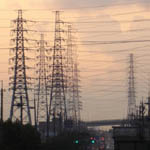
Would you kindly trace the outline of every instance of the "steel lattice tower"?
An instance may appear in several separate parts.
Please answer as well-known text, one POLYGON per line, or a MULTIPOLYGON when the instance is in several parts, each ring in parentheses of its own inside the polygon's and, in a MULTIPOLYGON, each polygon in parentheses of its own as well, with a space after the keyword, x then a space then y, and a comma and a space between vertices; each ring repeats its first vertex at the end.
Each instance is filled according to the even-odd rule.
POLYGON ((50 102, 49 111, 50 117, 49 117, 52 122, 53 122, 54 128, 54 134, 56 134, 56 132, 60 132, 62 131, 64 124, 64 120, 68 119, 67 118, 66 104, 65 89, 65 81, 64 72, 65 66, 63 62, 64 56, 63 54, 64 48, 62 48, 62 41, 63 39, 61 35, 61 24, 63 23, 60 19, 60 12, 58 11, 56 11, 55 18, 55 35, 53 52, 53 56, 52 73, 51 85, 50 102), (59 128, 59 131, 58 130, 59 128))
POLYGON ((74 59, 73 74, 73 97, 74 105, 76 109, 74 111, 74 115, 76 120, 76 124, 79 125, 81 118, 81 114, 80 114, 82 107, 82 102, 80 100, 80 93, 79 86, 80 88, 79 81, 80 81, 79 78, 79 74, 78 63, 77 48, 78 47, 74 46, 74 59))
POLYGON ((80 114, 82 107, 82 102, 80 101, 80 97, 79 82, 79 73, 77 61, 74 65, 74 77, 73 82, 74 80, 73 87, 73 92, 74 94, 73 95, 75 103, 76 109, 74 113, 76 118, 76 122, 79 126, 79 122, 81 121, 81 114, 80 114))
POLYGON ((38 75, 38 82, 36 92, 37 90, 36 96, 37 96, 36 100, 37 98, 37 114, 36 116, 38 117, 36 119, 38 126, 40 122, 47 122, 48 120, 48 97, 47 82, 48 82, 47 78, 48 68, 48 64, 46 62, 46 58, 47 58, 46 54, 45 47, 46 42, 44 40, 44 36, 45 35, 41 34, 41 39, 39 43, 40 48, 38 49, 38 53, 39 55, 37 56, 38 62, 36 65, 37 69, 36 72, 38 75))
POLYGON ((128 118, 131 119, 133 118, 136 112, 136 103, 135 88, 135 83, 134 68, 134 55, 132 54, 130 54, 130 59, 129 74, 129 82, 128 97, 128 118))
POLYGON ((73 117, 74 119, 73 115, 74 117, 73 113, 73 109, 75 109, 73 99, 73 71, 74 67, 73 52, 72 34, 71 31, 71 25, 68 25, 68 30, 67 45, 67 52, 66 57, 67 55, 66 70, 66 74, 67 86, 66 91, 67 89, 66 93, 67 99, 67 107, 68 119, 73 120, 74 120, 73 117))
POLYGON ((76 127, 80 119, 80 112, 81 104, 79 98, 79 79, 78 72, 77 55, 77 49, 73 40, 72 30, 72 26, 70 25, 68 25, 68 32, 67 49, 67 68, 66 66, 67 74, 67 97, 67 105, 69 117, 68 118, 72 120, 73 120, 74 126, 75 127, 76 127))
POLYGON ((22 16, 22 10, 18 10, 18 17, 14 22, 16 25, 16 29, 12 30, 16 35, 16 36, 17 37, 12 40, 15 41, 16 45, 15 48, 11 49, 15 52, 15 56, 11 59, 14 61, 14 67, 10 68, 13 70, 14 70, 14 76, 10 79, 14 80, 10 83, 13 85, 11 89, 13 90, 11 106, 10 117, 11 120, 19 120, 23 123, 30 123, 31 125, 31 118, 29 100, 27 83, 26 70, 26 63, 25 50, 26 50, 24 46, 25 43, 24 32, 26 32, 25 28, 24 30, 24 23, 26 23, 26 21, 22 16))

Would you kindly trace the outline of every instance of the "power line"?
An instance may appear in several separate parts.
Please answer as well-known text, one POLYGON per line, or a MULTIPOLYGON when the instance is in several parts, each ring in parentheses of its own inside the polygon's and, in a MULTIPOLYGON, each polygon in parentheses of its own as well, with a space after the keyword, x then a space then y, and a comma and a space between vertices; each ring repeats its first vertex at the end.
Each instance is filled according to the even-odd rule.
POLYGON ((150 42, 150 40, 133 40, 131 41, 127 40, 124 40, 120 41, 77 41, 82 43, 76 45, 103 45, 116 44, 121 44, 134 43, 141 43, 150 42))

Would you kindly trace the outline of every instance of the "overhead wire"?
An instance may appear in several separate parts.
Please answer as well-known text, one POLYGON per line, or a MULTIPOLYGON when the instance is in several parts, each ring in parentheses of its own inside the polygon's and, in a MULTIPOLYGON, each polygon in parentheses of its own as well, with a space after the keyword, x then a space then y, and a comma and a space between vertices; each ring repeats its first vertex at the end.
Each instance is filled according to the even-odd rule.
MULTIPOLYGON (((106 45, 106 43, 109 44, 111 43, 116 44, 121 44, 125 42, 125 43, 129 43, 133 42, 131 43, 135 42, 133 43, 138 42, 139 44, 139 41, 135 40, 137 41, 133 40, 135 41, 131 40, 133 41, 85 41, 87 42, 83 41, 78 41, 81 42, 85 42, 85 45, 90 43, 92 46, 92 44, 96 45, 100 43, 101 45, 102 43, 100 42, 104 42, 106 45)), ((101 91, 105 92, 108 92, 109 91, 110 92, 114 93, 118 93, 121 91, 116 90, 108 89, 109 90, 107 91, 107 89, 105 90, 105 89, 101 91)), ((116 81, 113 79, 111 80, 110 78, 109 82, 115 82, 120 81, 119 82, 122 80, 116 80, 116 81)), ((100 62, 106 62, 109 63, 107 62, 113 63, 110 61, 103 61, 105 60, 101 61, 103 60, 99 61, 100 62)), ((146 42, 150 42, 148 41, 146 41, 145 40, 143 41, 139 40, 143 43, 144 41, 146 42)), ((113 72, 107 72, 107 74, 111 73, 113 72)), ((118 61, 114 62, 117 63, 117 62, 118 61)), ((102 79, 98 80, 101 81, 101 80, 102 79)), ((124 15, 126 14, 121 14, 124 15)), ((141 21, 144 22, 146 21, 141 21)), ((146 56, 141 56, 144 57, 146 56)), ((96 62, 98 61, 93 61, 96 62)), ((102 80, 105 81, 107 80, 102 80)), ((92 32, 91 30, 90 32, 92 32)), ((95 32, 96 34, 96 31, 95 32)), ((118 62, 119 64, 119 61, 118 62)))

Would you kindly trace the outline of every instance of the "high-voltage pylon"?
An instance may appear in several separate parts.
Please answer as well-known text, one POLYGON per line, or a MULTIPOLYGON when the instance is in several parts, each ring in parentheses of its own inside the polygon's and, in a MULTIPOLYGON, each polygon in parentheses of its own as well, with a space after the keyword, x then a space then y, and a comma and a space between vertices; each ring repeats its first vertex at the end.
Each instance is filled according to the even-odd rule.
POLYGON ((79 125, 81 120, 81 114, 80 114, 82 107, 82 102, 80 101, 80 97, 79 82, 79 74, 78 65, 77 61, 74 65, 74 71, 73 86, 73 98, 75 102, 76 109, 74 113, 76 117, 76 121, 77 125, 79 125))
POLYGON ((22 122, 23 123, 30 123, 31 125, 31 118, 29 100, 27 82, 26 69, 28 68, 26 65, 26 60, 25 51, 26 49, 24 45, 25 45, 25 40, 24 33, 28 31, 24 29, 24 23, 28 22, 22 17, 22 10, 18 10, 18 17, 17 19, 13 21, 16 26, 16 29, 12 30, 16 35, 17 36, 13 39, 12 39, 15 43, 15 47, 12 49, 10 50, 14 51, 15 54, 13 58, 11 59, 10 60, 14 62, 14 66, 10 68, 14 71, 14 76, 10 78, 13 81, 9 84, 12 84, 12 92, 13 90, 12 97, 11 105, 10 118, 12 120, 18 120, 22 122))
POLYGON ((61 35, 62 30, 61 29, 61 24, 63 23, 60 19, 60 12, 58 11, 56 11, 55 18, 55 35, 54 40, 53 55, 52 60, 53 58, 52 71, 51 83, 50 104, 49 109, 50 121, 52 121, 54 128, 54 134, 58 133, 57 132, 61 132, 63 128, 64 122, 67 118, 66 104, 65 87, 65 81, 64 72, 65 66, 64 62, 65 56, 63 55, 64 53, 64 49, 62 46, 62 41, 63 39, 61 35), (58 130, 59 128, 59 131, 58 130))
POLYGON ((74 65, 73 50, 72 35, 71 30, 72 32, 71 27, 71 25, 68 25, 68 31, 67 44, 66 59, 66 79, 67 83, 66 94, 67 100, 66 105, 67 103, 67 109, 68 119, 73 120, 74 120, 73 109, 75 109, 73 100, 73 73, 74 65))
POLYGON ((68 25, 68 29, 67 52, 67 64, 66 69, 67 75, 66 73, 67 81, 67 91, 66 89, 67 97, 67 105, 68 119, 72 120, 73 122, 73 127, 75 127, 77 126, 80 119, 80 112, 81 104, 79 98, 79 80, 78 71, 77 56, 77 52, 74 40, 73 41, 72 29, 71 25, 68 25))
POLYGON ((81 114, 80 114, 82 107, 82 103, 80 99, 80 91, 79 86, 80 88, 79 81, 80 81, 79 78, 79 74, 78 63, 77 48, 78 47, 74 46, 74 59, 73 74, 73 100, 75 103, 76 110, 74 110, 74 115, 76 116, 75 119, 76 117, 76 122, 79 127, 81 119, 81 114))
POLYGON ((133 54, 130 54, 130 59, 129 74, 129 81, 128 96, 128 118, 131 119, 133 118, 136 112, 136 103, 135 88, 135 83, 134 68, 134 58, 133 54))
POLYGON ((39 49, 37 50, 38 54, 38 56, 36 57, 38 61, 36 65, 36 72, 38 76, 37 81, 38 81, 36 91, 37 108, 37 113, 36 118, 37 124, 39 127, 40 123, 47 123, 47 128, 43 129, 44 131, 42 132, 46 132, 48 127, 48 116, 49 118, 48 111, 48 91, 47 87, 48 87, 47 83, 48 81, 47 77, 48 71, 48 65, 46 61, 48 57, 47 55, 46 57, 46 52, 45 45, 46 43, 44 39, 44 35, 42 33, 41 36, 41 40, 39 42, 39 49))

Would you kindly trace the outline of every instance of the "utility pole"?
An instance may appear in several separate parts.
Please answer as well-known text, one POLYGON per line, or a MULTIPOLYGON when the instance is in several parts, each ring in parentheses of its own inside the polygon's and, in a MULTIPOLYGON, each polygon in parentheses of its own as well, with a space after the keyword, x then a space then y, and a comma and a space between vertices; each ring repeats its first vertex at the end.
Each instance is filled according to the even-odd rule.
POLYGON ((1 122, 3 122, 3 110, 4 112, 3 107, 3 80, 1 80, 1 122))
POLYGON ((55 13, 55 35, 54 42, 53 53, 52 60, 53 58, 52 69, 51 87, 50 96, 49 115, 50 116, 49 118, 52 123, 54 127, 54 135, 58 134, 55 132, 61 132, 63 128, 64 124, 64 121, 67 120, 66 100, 65 89, 65 80, 64 73, 65 67, 64 60, 65 58, 64 53, 65 49, 62 47, 62 43, 63 39, 61 33, 64 32, 61 28, 62 23, 63 23, 60 18, 60 13, 61 12, 57 11, 55 13))
POLYGON ((148 106, 148 117, 150 117, 150 94, 148 97, 148 104, 147 102, 148 106))
POLYGON ((12 89, 12 98, 11 105, 10 118, 12 121, 16 120, 20 120, 21 113, 22 111, 22 123, 27 123, 31 124, 31 118, 29 101, 28 90, 28 85, 27 79, 31 79, 26 75, 26 70, 29 68, 31 68, 26 65, 26 58, 25 51, 29 49, 26 47, 25 46, 26 39, 24 36, 27 31, 24 27, 24 24, 28 21, 24 19, 22 15, 22 10, 18 10, 18 18, 13 21, 13 22, 16 27, 16 29, 14 29, 13 28, 12 33, 14 33, 16 37, 14 37, 11 41, 15 43, 15 47, 10 50, 13 52, 14 52, 14 57, 13 57, 9 60, 13 62, 13 66, 9 68, 13 71, 14 71, 14 75, 11 77, 10 78, 11 82, 9 83, 13 86, 9 89, 12 89))
POLYGON ((21 107, 20 112, 20 116, 21 124, 23 124, 23 105, 22 96, 20 96, 20 109, 21 107))
POLYGON ((128 116, 129 120, 133 119, 133 117, 136 113, 136 103, 135 88, 135 79, 134 72, 135 74, 134 67, 134 55, 132 54, 130 54, 130 59, 129 63, 130 61, 129 72, 129 80, 128 95, 128 116))
POLYGON ((148 106, 148 117, 150 117, 150 81, 149 83, 148 87, 149 85, 148 94, 148 99, 147 97, 148 102, 144 104, 147 104, 148 106))
POLYGON ((37 128, 37 115, 36 108, 37 110, 36 104, 35 93, 34 96, 34 122, 36 130, 37 128))

